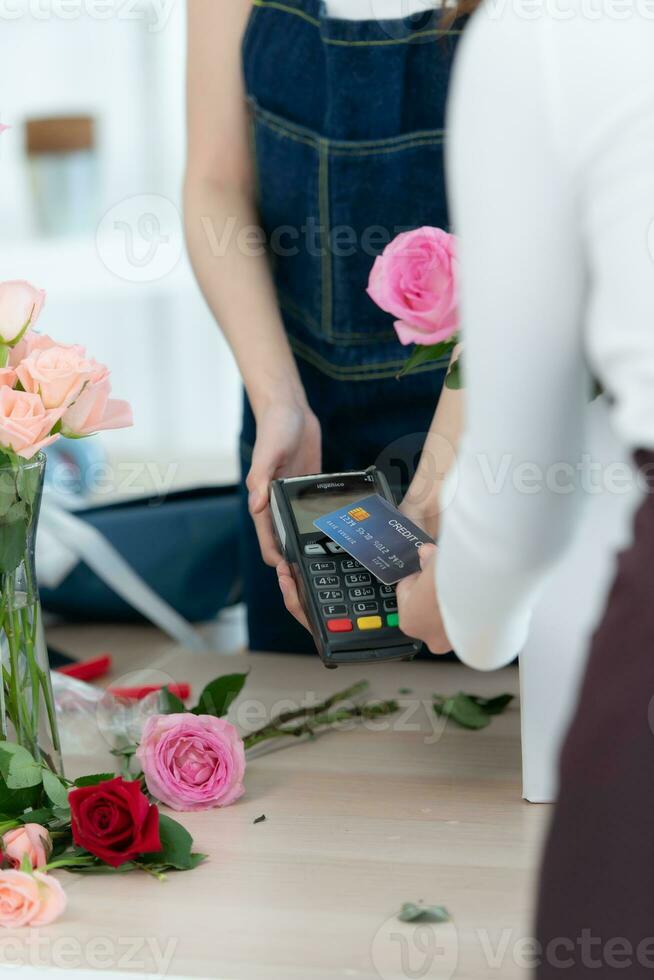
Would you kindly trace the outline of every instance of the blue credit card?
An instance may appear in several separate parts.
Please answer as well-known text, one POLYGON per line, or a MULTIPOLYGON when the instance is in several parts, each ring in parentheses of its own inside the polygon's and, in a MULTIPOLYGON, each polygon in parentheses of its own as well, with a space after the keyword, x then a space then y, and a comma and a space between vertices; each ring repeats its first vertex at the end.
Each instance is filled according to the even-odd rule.
POLYGON ((423 543, 434 543, 431 538, 384 498, 378 495, 371 495, 327 514, 313 522, 316 527, 340 546, 385 584, 390 585, 420 570, 418 552, 423 543))

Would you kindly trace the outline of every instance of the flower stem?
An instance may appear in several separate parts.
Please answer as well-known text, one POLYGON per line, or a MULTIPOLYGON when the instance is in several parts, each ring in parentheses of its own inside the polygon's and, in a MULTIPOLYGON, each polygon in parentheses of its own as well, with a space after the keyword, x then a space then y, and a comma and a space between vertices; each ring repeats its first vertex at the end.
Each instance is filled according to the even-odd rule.
POLYGON ((313 717, 323 714, 335 705, 344 701, 353 700, 367 692, 370 684, 364 680, 358 682, 343 690, 332 695, 319 704, 282 712, 272 717, 267 724, 246 736, 246 748, 248 739, 257 738, 257 742, 263 740, 260 736, 269 731, 277 732, 283 724, 302 718, 313 717))
POLYGON ((350 720, 360 721, 388 716, 400 709, 395 699, 368 704, 337 708, 335 711, 321 710, 319 705, 312 715, 299 724, 288 728, 277 727, 273 729, 269 726, 252 733, 244 738, 244 745, 247 750, 265 741, 279 738, 290 737, 315 736, 320 730, 332 727, 350 720))

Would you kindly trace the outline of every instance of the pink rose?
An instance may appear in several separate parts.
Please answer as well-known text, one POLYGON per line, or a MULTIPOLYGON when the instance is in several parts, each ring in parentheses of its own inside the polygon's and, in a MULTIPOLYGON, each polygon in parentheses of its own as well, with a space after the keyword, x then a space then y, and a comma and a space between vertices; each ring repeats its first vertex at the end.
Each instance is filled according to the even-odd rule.
POLYGON ((372 268, 367 292, 379 307, 399 318, 394 325, 401 344, 414 343, 432 345, 449 339, 458 329, 457 267, 454 236, 439 229, 426 226, 397 236, 376 259, 372 268))
POLYGON ((0 386, 6 385, 12 388, 15 383, 17 378, 16 373, 12 368, 7 367, 5 368, 0 368, 0 386))
POLYGON ((40 395, 47 410, 70 405, 80 393, 83 387, 98 371, 99 365, 85 358, 83 348, 54 346, 44 349, 33 350, 16 368, 17 376, 25 391, 40 395))
POLYGON ((49 924, 61 915, 66 906, 66 895, 61 885, 55 878, 40 872, 29 873, 18 870, 0 870, 0 927, 13 928, 24 926, 40 926, 49 924))
POLYGON ((34 869, 46 865, 52 850, 52 841, 48 830, 39 824, 29 823, 5 833, 2 839, 2 850, 5 856, 15 868, 19 868, 24 856, 28 857, 34 869))
POLYGON ((101 430, 113 429, 131 426, 133 422, 132 410, 128 402, 109 398, 111 388, 108 375, 100 380, 88 383, 74 402, 66 411, 62 419, 62 434, 69 437, 90 435, 101 430))
POLYGON ((24 281, 8 281, 0 283, 0 340, 6 344, 11 344, 19 339, 25 330, 34 326, 45 301, 45 292, 24 281))
MULTIPOLYGON (((62 347, 65 349, 69 349, 68 345, 59 344, 46 334, 41 334, 28 330, 18 344, 10 350, 9 357, 9 365, 15 368, 17 366, 35 350, 45 350, 54 347, 62 347)), ((82 347, 77 349, 83 352, 82 347)))
POLYGON ((30 459, 41 449, 55 440, 58 436, 50 434, 52 429, 61 416, 62 410, 46 410, 41 399, 38 395, 20 391, 5 386, 0 388, 0 448, 9 449, 23 458, 30 459))
POLYGON ((141 764, 148 789, 153 796, 173 809, 181 811, 199 810, 230 805, 244 793, 245 752, 243 742, 233 725, 223 719, 208 715, 176 714, 151 716, 147 719, 136 755, 141 764))

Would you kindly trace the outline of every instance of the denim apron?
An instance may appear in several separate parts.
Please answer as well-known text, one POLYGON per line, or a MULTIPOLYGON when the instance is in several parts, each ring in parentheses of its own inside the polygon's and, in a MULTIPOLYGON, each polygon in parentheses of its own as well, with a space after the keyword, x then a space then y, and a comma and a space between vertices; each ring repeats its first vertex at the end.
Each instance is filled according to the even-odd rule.
MULTIPOLYGON (((443 156, 445 102, 453 55, 462 25, 441 31, 438 10, 395 20, 346 21, 328 17, 321 0, 255 0, 243 42, 243 64, 258 182, 258 209, 266 236, 279 305, 309 402, 323 426, 323 472, 381 466, 399 494, 407 488, 434 412, 445 375, 444 361, 398 381, 397 374, 409 353, 396 339, 391 316, 379 310, 365 292, 374 257, 400 232, 427 224, 448 229, 443 156)), ((251 649, 293 651, 313 651, 312 640, 284 610, 274 571, 263 566, 242 486, 242 563, 251 649)), ((256 426, 246 398, 241 443, 242 479, 249 471, 256 426)))

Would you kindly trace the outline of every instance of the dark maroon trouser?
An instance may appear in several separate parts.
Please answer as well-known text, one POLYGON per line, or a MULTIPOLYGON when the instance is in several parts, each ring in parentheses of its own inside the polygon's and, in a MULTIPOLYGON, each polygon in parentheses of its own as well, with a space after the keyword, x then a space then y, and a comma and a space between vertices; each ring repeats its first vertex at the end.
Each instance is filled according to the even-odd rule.
POLYGON ((619 558, 617 572, 604 616, 593 642, 577 710, 563 748, 560 764, 560 794, 543 860, 536 930, 543 961, 536 973, 538 980, 621 978, 625 980, 654 980, 654 452, 636 454, 650 490, 636 515, 634 545, 619 558))

